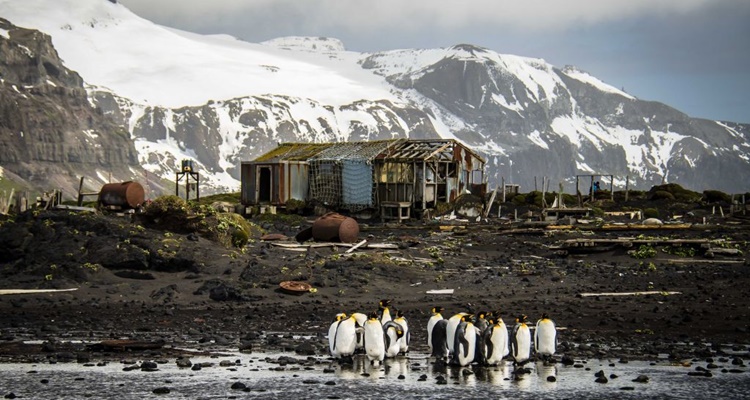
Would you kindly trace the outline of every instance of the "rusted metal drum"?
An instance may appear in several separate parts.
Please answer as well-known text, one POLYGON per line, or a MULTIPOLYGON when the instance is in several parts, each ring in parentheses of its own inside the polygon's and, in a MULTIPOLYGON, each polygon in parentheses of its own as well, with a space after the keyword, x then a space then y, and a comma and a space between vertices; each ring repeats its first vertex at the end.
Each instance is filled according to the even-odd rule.
POLYGON ((321 241, 352 243, 357 241, 359 232, 359 225, 353 218, 347 217, 340 214, 331 212, 322 216, 315 221, 312 226, 312 236, 314 240, 321 241))
POLYGON ((143 187, 138 182, 132 181, 126 182, 105 184, 101 189, 99 193, 99 203, 103 206, 116 206, 124 208, 136 208, 143 204, 145 200, 145 195, 143 187))

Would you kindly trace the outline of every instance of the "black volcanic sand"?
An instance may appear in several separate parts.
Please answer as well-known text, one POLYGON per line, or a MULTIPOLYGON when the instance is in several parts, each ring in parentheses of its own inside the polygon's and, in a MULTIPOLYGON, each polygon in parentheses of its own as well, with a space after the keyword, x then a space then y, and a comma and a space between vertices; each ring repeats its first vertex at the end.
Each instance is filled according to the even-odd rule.
MULTIPOLYGON (((363 249, 345 255, 346 247, 320 247, 296 252, 253 238, 244 250, 228 249, 195 234, 179 234, 148 228, 127 217, 51 211, 20 215, 0 226, 0 289, 78 289, 70 292, 0 295, 0 362, 22 362, 169 357, 194 352, 281 350, 306 355, 327 355, 327 328, 336 312, 374 312, 379 299, 389 299, 407 315, 412 333, 412 351, 426 352, 425 327, 431 306, 443 305, 446 317, 461 311, 498 311, 509 326, 520 313, 535 321, 545 311, 561 326, 558 356, 593 358, 650 359, 662 357, 678 360, 734 355, 747 358, 750 341, 750 277, 747 260, 750 225, 745 219, 728 218, 700 229, 637 231, 592 231, 583 226, 573 230, 556 232, 495 222, 464 224, 468 229, 442 230, 436 225, 361 225, 360 239, 398 245, 396 250, 363 249), (623 247, 606 248, 596 253, 563 256, 553 247, 565 239, 635 237, 641 235, 680 238, 728 238, 744 252, 728 259, 734 263, 706 258, 700 248, 693 257, 682 257, 659 250, 654 258, 636 259, 623 247), (279 282, 296 279, 311 283, 317 291, 296 296, 279 291, 279 282), (156 349, 102 347, 94 344, 113 339, 127 339, 164 346, 156 349), (608 296, 580 297, 580 293, 629 292, 634 291, 681 292, 673 295, 608 296), (433 289, 456 289, 453 295, 426 294, 433 289), (670 263, 675 259, 690 260, 685 263, 670 263)), ((309 224, 262 223, 267 232, 291 236, 309 224)))

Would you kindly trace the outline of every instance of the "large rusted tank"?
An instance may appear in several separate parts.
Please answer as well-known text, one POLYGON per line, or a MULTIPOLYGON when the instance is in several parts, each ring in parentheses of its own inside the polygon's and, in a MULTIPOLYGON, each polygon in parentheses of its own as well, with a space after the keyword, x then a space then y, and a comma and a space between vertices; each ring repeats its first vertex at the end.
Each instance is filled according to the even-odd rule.
POLYGON ((128 182, 104 184, 99 193, 99 203, 101 206, 108 207, 132 208, 133 209, 137 208, 143 204, 145 200, 145 193, 142 185, 134 181, 126 181, 128 182))
POLYGON ((358 241, 359 227, 357 222, 352 218, 344 216, 340 214, 331 212, 323 215, 314 222, 312 226, 312 236, 314 240, 321 241, 352 243, 358 241))

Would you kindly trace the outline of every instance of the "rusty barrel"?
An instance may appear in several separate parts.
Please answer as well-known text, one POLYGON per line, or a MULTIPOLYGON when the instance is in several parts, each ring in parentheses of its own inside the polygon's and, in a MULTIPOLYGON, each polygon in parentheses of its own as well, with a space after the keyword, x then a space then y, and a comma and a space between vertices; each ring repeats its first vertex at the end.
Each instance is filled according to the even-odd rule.
POLYGON ((318 241, 323 241, 352 243, 358 241, 359 225, 353 218, 347 217, 337 213, 327 213, 316 220, 312 226, 312 238, 318 241))
POLYGON ((138 182, 132 181, 126 182, 105 184, 101 189, 99 193, 99 203, 103 206, 118 206, 124 208, 136 208, 143 204, 145 200, 145 193, 143 187, 138 182))

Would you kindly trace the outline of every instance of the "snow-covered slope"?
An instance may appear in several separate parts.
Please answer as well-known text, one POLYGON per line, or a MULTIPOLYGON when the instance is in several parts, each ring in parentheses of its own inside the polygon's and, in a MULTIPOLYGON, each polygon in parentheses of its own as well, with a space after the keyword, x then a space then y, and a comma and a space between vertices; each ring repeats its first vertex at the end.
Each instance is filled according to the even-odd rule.
POLYGON ((103 0, 0 0, 0 14, 16 25, 40 30, 52 36, 54 44, 69 68, 78 72, 89 84, 108 88, 119 95, 137 102, 154 106, 175 107, 203 104, 210 100, 219 100, 252 95, 274 94, 303 98, 314 98, 329 104, 342 104, 365 98, 392 98, 382 80, 352 65, 328 63, 321 56, 312 61, 272 46, 247 43, 226 35, 199 35, 160 26, 137 16, 122 5, 103 0))
MULTIPOLYGON (((397 137, 456 137, 488 156, 490 185, 498 183, 502 177, 528 187, 536 175, 569 182, 576 173, 615 174, 619 185, 629 176, 630 187, 644 187, 667 180, 695 188, 738 189, 737 182, 720 171, 750 170, 750 153, 745 126, 693 119, 663 104, 642 101, 574 67, 557 68, 543 60, 502 54, 467 44, 442 49, 398 50, 369 54, 346 51, 344 44, 333 38, 285 37, 254 45, 225 35, 199 35, 160 26, 137 16, 123 6, 106 0, 0 0, 0 14, 15 24, 47 32, 67 67, 78 72, 88 85, 91 103, 125 126, 134 141, 142 166, 165 179, 172 179, 180 158, 193 158, 200 166, 205 185, 236 190, 239 186, 239 164, 273 148, 278 141, 323 141, 370 140, 397 137)), ((750 189, 750 177, 743 177, 739 188, 750 189)))

